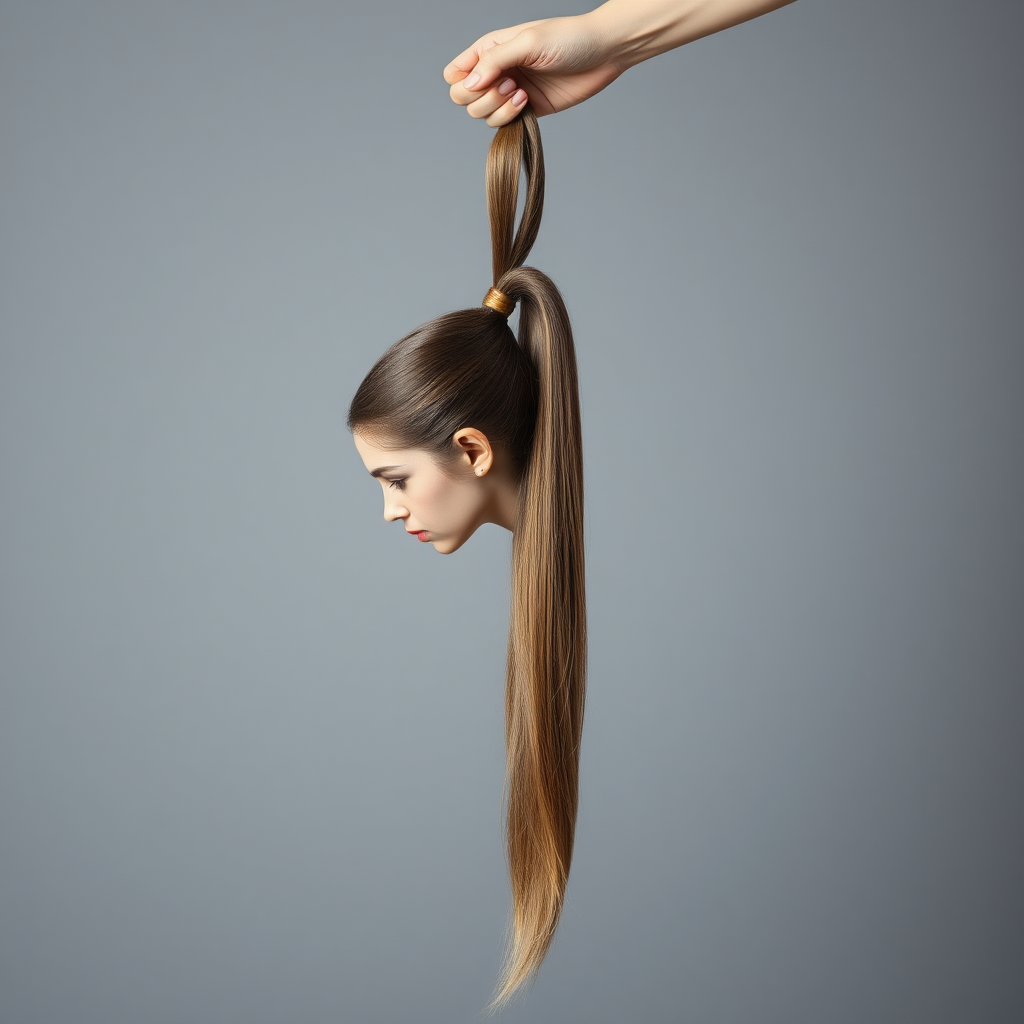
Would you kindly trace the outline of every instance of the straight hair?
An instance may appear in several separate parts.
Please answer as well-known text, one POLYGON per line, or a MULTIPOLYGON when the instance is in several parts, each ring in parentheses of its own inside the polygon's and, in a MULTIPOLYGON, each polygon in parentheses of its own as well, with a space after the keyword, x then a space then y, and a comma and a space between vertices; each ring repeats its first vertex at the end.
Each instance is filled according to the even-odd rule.
POLYGON ((519 118, 497 130, 487 156, 486 187, 491 237, 493 286, 519 306, 518 340, 502 314, 487 306, 449 313, 423 325, 394 344, 371 369, 352 400, 347 425, 388 447, 426 449, 442 465, 459 456, 453 435, 463 427, 479 428, 515 468, 518 496, 512 542, 510 620, 506 670, 506 837, 512 902, 511 925, 503 968, 489 1009, 498 1010, 536 974, 551 945, 563 907, 574 844, 587 657, 584 556, 582 435, 576 357, 569 316, 557 287, 543 272, 524 265, 540 227, 544 193, 543 153, 536 116, 527 106, 519 118), (526 183, 523 210, 518 226, 515 222, 521 173, 526 183))

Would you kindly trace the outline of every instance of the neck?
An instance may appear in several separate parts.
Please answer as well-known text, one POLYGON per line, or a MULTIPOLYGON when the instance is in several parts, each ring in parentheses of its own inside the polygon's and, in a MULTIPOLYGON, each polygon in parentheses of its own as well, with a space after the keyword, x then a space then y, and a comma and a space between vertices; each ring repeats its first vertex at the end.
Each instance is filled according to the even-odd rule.
POLYGON ((488 520, 514 533, 519 501, 519 484, 512 474, 496 473, 492 471, 493 479, 491 483, 493 489, 491 505, 489 512, 488 520))

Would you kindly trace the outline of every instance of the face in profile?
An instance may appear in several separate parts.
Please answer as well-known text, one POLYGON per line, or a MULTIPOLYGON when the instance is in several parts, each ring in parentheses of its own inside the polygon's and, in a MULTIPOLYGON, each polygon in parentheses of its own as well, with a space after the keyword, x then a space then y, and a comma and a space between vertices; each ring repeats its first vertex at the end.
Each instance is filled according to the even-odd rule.
POLYGON ((495 522, 508 527, 503 490, 497 474, 493 472, 493 455, 485 437, 482 445, 472 435, 483 436, 473 431, 460 431, 455 437, 459 455, 453 462, 441 464, 425 450, 386 448, 358 432, 353 434, 356 447, 367 469, 381 484, 384 496, 384 517, 386 521, 400 521, 408 534, 423 543, 430 543, 442 554, 454 553, 485 522, 495 522))

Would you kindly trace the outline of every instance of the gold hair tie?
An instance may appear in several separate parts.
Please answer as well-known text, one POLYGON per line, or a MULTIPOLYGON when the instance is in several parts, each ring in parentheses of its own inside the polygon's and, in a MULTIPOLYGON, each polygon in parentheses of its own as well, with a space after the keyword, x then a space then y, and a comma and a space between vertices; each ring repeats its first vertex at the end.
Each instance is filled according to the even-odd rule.
POLYGON ((498 312, 507 319, 513 311, 515 307, 515 302, 496 288, 490 288, 482 301, 482 305, 492 308, 498 312))

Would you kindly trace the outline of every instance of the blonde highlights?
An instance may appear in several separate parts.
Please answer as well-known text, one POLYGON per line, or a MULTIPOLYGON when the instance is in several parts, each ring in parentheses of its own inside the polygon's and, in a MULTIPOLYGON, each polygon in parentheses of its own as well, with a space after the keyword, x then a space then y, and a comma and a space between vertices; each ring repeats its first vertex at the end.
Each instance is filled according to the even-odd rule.
POLYGON ((537 971, 550 947, 562 911, 573 850, 578 801, 579 760, 584 708, 587 646, 584 565, 582 443, 576 356, 568 313, 555 284, 539 270, 523 265, 539 231, 544 195, 543 153, 536 118, 528 106, 517 120, 497 130, 488 154, 486 177, 492 248, 493 289, 519 306, 518 340, 505 321, 507 314, 488 305, 448 314, 420 327, 391 347, 370 371, 351 402, 349 428, 366 427, 392 439, 396 446, 425 449, 442 459, 450 456, 452 436, 462 427, 477 427, 511 460, 518 478, 518 502, 512 543, 510 623, 506 669, 507 850, 512 902, 510 941, 491 1009, 501 1008, 537 971), (515 220, 521 174, 525 182, 524 210, 517 226, 515 220))

